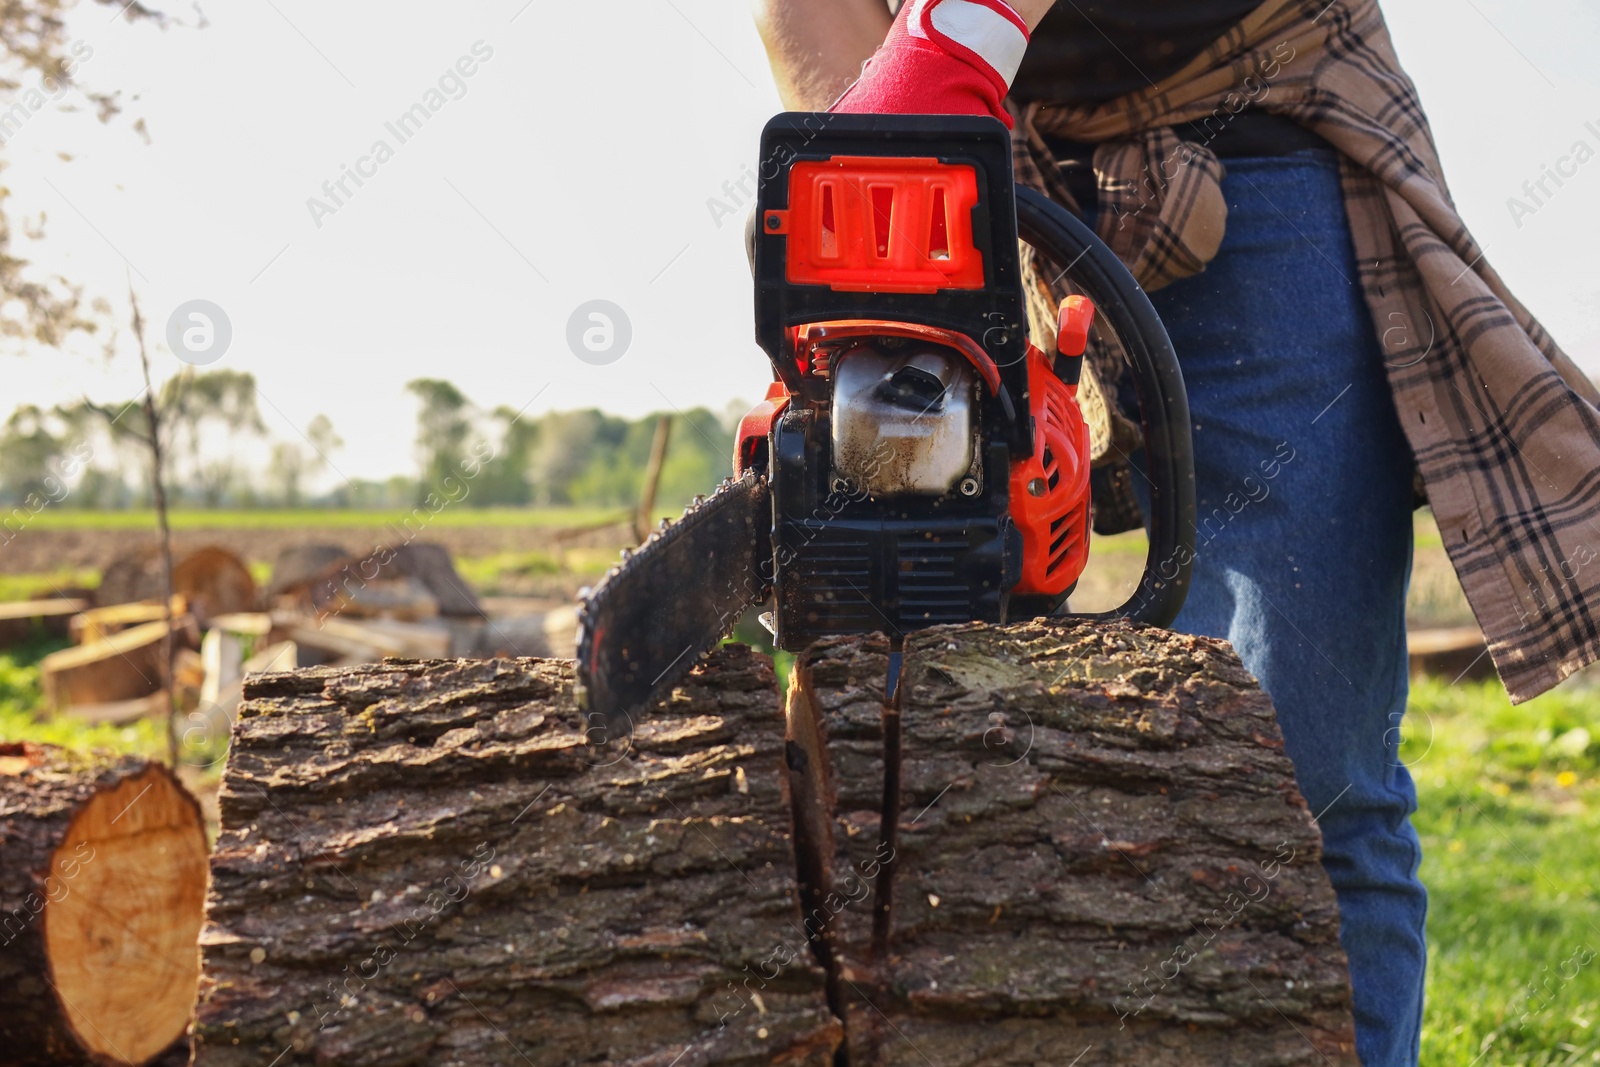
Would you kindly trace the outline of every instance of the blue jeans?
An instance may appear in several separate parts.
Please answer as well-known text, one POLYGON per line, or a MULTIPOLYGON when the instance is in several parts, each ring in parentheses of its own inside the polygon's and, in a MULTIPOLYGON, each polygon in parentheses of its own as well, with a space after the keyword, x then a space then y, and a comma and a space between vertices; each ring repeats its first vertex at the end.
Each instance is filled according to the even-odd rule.
POLYGON ((1283 157, 1226 161, 1227 228, 1219 253, 1203 273, 1150 294, 1179 354, 1191 407, 1199 505, 1194 583, 1175 629, 1228 639, 1274 701, 1289 757, 1325 840, 1323 862, 1337 895, 1353 987, 1358 1053, 1364 1067, 1406 1067, 1417 1063, 1424 983, 1426 893, 1418 877, 1420 845, 1407 817, 1416 808, 1415 786, 1397 751, 1407 694, 1405 598, 1411 564, 1411 460, 1385 377, 1381 349, 1358 280, 1333 151, 1314 150, 1283 157))

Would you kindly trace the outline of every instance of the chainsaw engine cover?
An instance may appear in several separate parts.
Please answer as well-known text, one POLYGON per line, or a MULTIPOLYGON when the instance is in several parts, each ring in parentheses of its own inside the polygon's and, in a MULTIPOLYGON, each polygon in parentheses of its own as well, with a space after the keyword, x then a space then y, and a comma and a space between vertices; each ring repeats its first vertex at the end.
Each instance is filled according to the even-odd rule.
MULTIPOLYGON (((970 498, 957 491, 935 498, 917 494, 875 497, 829 476, 831 437, 826 410, 789 407, 773 425, 770 437, 777 646, 797 652, 822 635, 879 632, 900 634, 934 625, 970 621, 1005 622, 1012 589, 1021 577, 1023 541, 1008 513, 1006 480, 992 479, 984 492, 970 498)), ((1008 450, 1002 441, 989 443, 987 462, 1003 470, 1008 450)), ((886 456, 893 445, 883 440, 878 454, 886 456)))
MULTIPOLYGON (((960 354, 937 346, 861 344, 842 356, 832 372, 832 444, 836 476, 848 485, 874 498, 905 494, 943 496, 973 473, 976 376, 960 354)), ((966 484, 970 495, 976 491, 976 479, 966 484)))

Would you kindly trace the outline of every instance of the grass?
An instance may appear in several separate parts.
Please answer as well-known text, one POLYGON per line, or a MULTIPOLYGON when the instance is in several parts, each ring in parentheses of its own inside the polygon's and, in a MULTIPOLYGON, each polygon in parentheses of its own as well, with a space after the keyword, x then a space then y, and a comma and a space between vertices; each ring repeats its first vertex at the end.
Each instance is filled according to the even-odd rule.
POLYGON ((48 653, 69 644, 66 640, 43 640, 10 649, 0 655, 0 741, 29 741, 58 745, 79 750, 102 749, 160 759, 165 758, 165 739, 160 725, 152 720, 143 720, 127 726, 87 725, 72 719, 49 717, 42 706, 37 663, 48 653))
POLYGON ((534 576, 553 576, 563 574, 562 564, 552 553, 536 550, 506 552, 483 556, 457 559, 455 563, 458 571, 469 584, 480 592, 496 588, 509 579, 534 576))
MULTIPOLYGON (((397 523, 410 514, 408 507, 369 509, 279 509, 178 509, 169 514, 172 529, 250 529, 368 527, 397 523)), ((505 508, 447 507, 428 516, 429 525, 462 527, 485 526, 581 527, 606 523, 627 517, 624 509, 587 507, 505 508)), ((150 509, 102 510, 57 508, 44 510, 29 520, 30 529, 155 529, 155 513, 150 509)))
POLYGON ((58 591, 74 588, 96 588, 100 580, 100 571, 94 568, 63 568, 50 572, 26 574, 0 574, 0 602, 23 601, 38 598, 46 599, 59 595, 58 591))
POLYGON ((595 581, 620 559, 616 548, 580 547, 554 553, 538 549, 501 552, 483 556, 457 557, 454 562, 458 571, 474 590, 484 596, 537 594, 568 600, 577 586, 595 581))
POLYGON ((1600 693, 1593 688, 1559 690, 1514 709, 1496 682, 1450 685, 1436 679, 1414 685, 1403 755, 1417 781, 1420 803, 1414 822, 1423 843, 1422 877, 1430 892, 1427 998, 1421 1060, 1424 1067, 1539 1067, 1600 1063, 1600 1010, 1600 830, 1600 693))

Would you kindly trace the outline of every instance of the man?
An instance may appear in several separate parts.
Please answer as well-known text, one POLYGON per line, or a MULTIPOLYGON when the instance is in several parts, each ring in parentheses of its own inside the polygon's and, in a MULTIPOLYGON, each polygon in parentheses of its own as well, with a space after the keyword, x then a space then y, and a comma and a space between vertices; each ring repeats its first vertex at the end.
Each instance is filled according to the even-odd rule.
MULTIPOLYGON (((795 110, 993 115, 1013 127, 1020 179, 1079 209, 1149 290, 1184 366, 1193 420, 1200 521, 1193 587, 1176 628, 1229 639, 1273 698, 1302 790, 1319 819, 1352 977, 1359 1058, 1374 1067, 1417 1063, 1426 955, 1413 782, 1397 754, 1407 691, 1405 596, 1410 566, 1414 470, 1420 470, 1435 516, 1513 699, 1532 697, 1600 655, 1598 569, 1561 568, 1600 526, 1598 394, 1500 283, 1453 212, 1419 102, 1395 58, 1375 0, 1216 0, 1118 5, 1077 0, 911 0, 893 18, 882 0, 756 0, 757 18, 785 104, 795 110)), ((1138 455, 1120 455, 1112 433, 1096 477, 1096 531, 1110 533, 1137 523, 1138 455)), ((1096 369, 1113 396, 1118 368, 1102 360, 1096 369)))

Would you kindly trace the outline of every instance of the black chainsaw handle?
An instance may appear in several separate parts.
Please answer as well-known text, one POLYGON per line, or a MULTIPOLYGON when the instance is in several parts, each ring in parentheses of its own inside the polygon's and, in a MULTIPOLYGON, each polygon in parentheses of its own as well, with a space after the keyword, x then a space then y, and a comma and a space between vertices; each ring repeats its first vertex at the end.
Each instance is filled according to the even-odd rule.
POLYGON ((1129 357, 1139 404, 1146 468, 1143 472, 1150 488, 1149 551, 1139 586, 1122 606, 1106 612, 1069 616, 1097 620, 1129 619, 1170 627, 1185 601, 1190 583, 1194 551, 1196 504, 1190 418, 1184 382, 1170 338, 1144 291, 1110 249, 1076 216, 1034 190, 1018 185, 1015 192, 1019 237, 1067 271, 1118 336, 1129 357))

